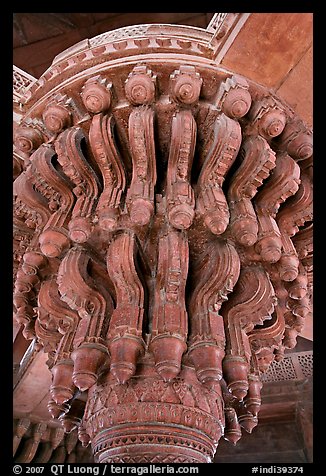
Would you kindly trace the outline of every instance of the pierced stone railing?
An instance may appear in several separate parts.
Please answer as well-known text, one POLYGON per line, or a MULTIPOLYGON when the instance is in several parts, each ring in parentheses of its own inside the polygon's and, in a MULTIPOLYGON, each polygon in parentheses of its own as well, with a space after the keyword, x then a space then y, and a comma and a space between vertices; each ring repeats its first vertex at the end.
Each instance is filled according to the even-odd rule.
POLYGON ((37 80, 36 78, 19 68, 14 65, 13 68, 13 99, 14 103, 19 103, 20 99, 24 96, 26 92, 37 80))

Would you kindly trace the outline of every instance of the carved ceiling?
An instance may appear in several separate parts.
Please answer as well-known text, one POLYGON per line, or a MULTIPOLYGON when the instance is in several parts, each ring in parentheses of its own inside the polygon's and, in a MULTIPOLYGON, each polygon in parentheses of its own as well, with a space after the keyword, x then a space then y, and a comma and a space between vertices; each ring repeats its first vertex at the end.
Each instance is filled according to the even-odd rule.
MULTIPOLYGON (((274 361, 283 361, 285 349, 293 349, 311 311, 312 281, 312 129, 273 89, 218 64, 216 57, 226 58, 227 39, 251 20, 246 14, 218 14, 206 29, 174 25, 141 25, 113 31, 82 41, 57 55, 52 65, 37 82, 16 70, 16 106, 21 116, 14 133, 14 228, 15 248, 14 318, 25 338, 34 342, 34 351, 44 350, 52 377, 46 408, 68 433, 77 427, 80 441, 91 446, 96 462, 211 462, 221 437, 236 444, 244 430, 250 433, 257 424, 261 401, 262 376, 274 361)), ((77 25, 72 17, 65 23, 60 15, 51 23, 51 36, 77 25)), ((55 446, 56 436, 45 425, 42 432, 49 431, 48 448, 55 446)), ((33 454, 33 437, 25 453, 33 454)), ((40 27, 33 38, 43 39, 40 27)))

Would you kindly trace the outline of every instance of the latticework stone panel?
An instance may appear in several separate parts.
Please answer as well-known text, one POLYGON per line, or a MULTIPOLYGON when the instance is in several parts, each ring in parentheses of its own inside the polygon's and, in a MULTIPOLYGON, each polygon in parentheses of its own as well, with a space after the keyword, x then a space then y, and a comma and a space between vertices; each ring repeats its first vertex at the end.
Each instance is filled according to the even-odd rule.
POLYGON ((299 380, 303 378, 307 378, 313 375, 313 352, 301 352, 303 353, 290 354, 286 354, 282 361, 278 362, 274 361, 270 366, 266 373, 262 377, 262 382, 268 382, 288 380, 299 380))

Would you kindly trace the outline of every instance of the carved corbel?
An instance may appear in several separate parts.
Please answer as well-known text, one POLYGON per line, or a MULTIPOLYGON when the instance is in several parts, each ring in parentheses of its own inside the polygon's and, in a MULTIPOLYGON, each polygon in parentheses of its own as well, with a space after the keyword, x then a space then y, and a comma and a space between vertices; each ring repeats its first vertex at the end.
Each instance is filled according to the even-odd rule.
POLYGON ((136 107, 131 113, 129 119, 129 141, 133 167, 131 183, 127 193, 126 201, 130 216, 132 222, 139 225, 145 225, 149 223, 154 212, 154 189, 157 177, 156 168, 154 133, 154 111, 148 106, 136 107))
POLYGON ((166 192, 169 223, 177 229, 186 229, 190 227, 194 217, 195 199, 193 190, 190 184, 191 171, 196 141, 196 135, 197 127, 191 111, 187 110, 183 110, 176 113, 172 120, 172 131, 171 142, 167 172, 167 188, 166 192))
POLYGON ((85 408, 85 402, 77 398, 72 400, 71 406, 68 412, 60 416, 59 419, 63 428, 64 428, 65 433, 69 433, 73 432, 77 428, 78 428, 81 423, 83 416, 85 408))
POLYGON ((69 454, 65 460, 66 463, 73 464, 77 462, 76 450, 77 446, 76 447, 70 454, 69 454))
POLYGON ((288 292, 284 283, 280 278, 278 272, 270 271, 270 275, 277 299, 277 305, 272 316, 270 321, 265 321, 263 326, 254 329, 249 335, 250 343, 252 351, 252 361, 256 366, 258 372, 266 372, 274 360, 278 361, 282 360, 284 352, 284 347, 282 342, 286 326, 286 321, 285 316, 287 312, 286 308, 288 297, 288 292))
POLYGON ((240 156, 242 161, 231 180, 227 195, 231 214, 230 225, 231 234, 238 243, 245 246, 252 246, 257 240, 259 228, 254 208, 251 201, 256 194, 258 188, 269 175, 271 171, 275 166, 276 159, 275 154, 269 146, 265 139, 259 136, 251 136, 243 142, 240 152, 240 156))
POLYGON ((97 177, 93 169, 84 156, 82 149, 82 141, 86 139, 81 128, 77 127, 73 127, 60 134, 54 144, 58 157, 58 161, 62 167, 64 172, 75 185, 73 192, 77 199, 72 212, 72 218, 69 224, 69 236, 72 241, 79 243, 85 243, 89 238, 93 229, 92 220, 100 189, 100 185, 97 177))
POLYGON ((76 389, 72 381, 73 370, 74 364, 71 358, 71 353, 73 349, 73 341, 79 320, 78 314, 70 309, 60 298, 57 284, 55 278, 43 282, 38 296, 39 306, 39 320, 43 312, 47 314, 41 321, 54 321, 53 325, 59 338, 56 342, 55 353, 51 370, 52 376, 52 384, 50 388, 50 393, 54 401, 59 405, 71 399, 75 393, 76 389))
MULTIPOLYGON (((15 318, 18 322, 23 323, 24 327, 23 334, 25 338, 29 340, 34 338, 36 336, 35 329, 36 308, 32 306, 38 291, 41 280, 42 279, 39 272, 47 263, 47 259, 39 252, 33 250, 34 247, 30 246, 23 256, 21 268, 17 273, 14 294, 14 303, 18 309, 15 318)), ((36 240, 33 239, 32 242, 36 240)))
POLYGON ((108 250, 107 259, 107 267, 109 275, 113 282, 115 288, 117 300, 115 309, 112 314, 107 335, 109 348, 111 356, 110 370, 121 384, 125 383, 135 372, 138 356, 144 352, 144 342, 142 336, 142 327, 144 312, 144 288, 138 275, 136 254, 137 250, 135 236, 126 232, 122 232, 115 237, 108 250))
POLYGON ((297 278, 299 270, 299 259, 295 248, 291 239, 299 231, 299 227, 304 226, 305 222, 312 220, 313 212, 312 202, 313 198, 311 181, 305 173, 301 173, 301 182, 298 190, 284 205, 277 215, 276 220, 282 236, 283 249, 284 251, 281 258, 278 263, 278 266, 281 278, 285 281, 292 281, 297 278))
POLYGON ((52 377, 52 383, 50 389, 50 393, 54 401, 59 405, 68 401, 73 397, 76 390, 76 388, 72 381, 73 370, 74 362, 70 359, 57 361, 51 369, 52 377))
POLYGON ((30 463, 34 457, 38 448, 41 439, 43 435, 47 429, 47 423, 36 423, 33 428, 32 437, 28 438, 25 442, 20 455, 15 461, 17 463, 30 463))
POLYGON ((111 296, 104 286, 93 279, 89 273, 91 263, 91 259, 86 250, 78 247, 74 247, 69 250, 62 261, 59 270, 57 280, 59 291, 62 299, 71 309, 76 310, 81 318, 78 325, 74 340, 74 350, 70 356, 74 363, 74 368, 72 378, 75 385, 82 391, 86 390, 96 382, 98 373, 101 367, 105 362, 108 356, 108 352, 105 343, 105 335, 107 327, 107 322, 112 311, 113 305, 111 296))
POLYGON ((15 430, 13 438, 13 456, 15 456, 17 450, 22 438, 30 427, 31 422, 28 418, 23 418, 18 420, 15 430))
POLYGON ((313 151, 313 144, 312 131, 306 127, 302 120, 295 118, 288 122, 278 140, 280 147, 285 148, 289 155, 298 161, 302 161, 308 159, 312 157, 313 151))
POLYGON ((93 114, 97 114, 102 112, 106 112, 110 107, 112 99, 112 83, 109 83, 107 79, 102 77, 98 75, 87 80, 84 85, 82 89, 81 95, 83 103, 87 110, 93 114))
POLYGON ((277 99, 271 96, 266 96, 252 105, 249 115, 251 120, 250 133, 257 133, 268 141, 280 135, 283 131, 285 127, 287 119, 283 106, 277 99))
POLYGON ((136 106, 141 105, 150 104, 154 102, 155 96, 155 92, 156 76, 151 73, 153 72, 144 65, 137 65, 129 74, 127 79, 125 83, 125 91, 126 97, 130 103, 136 106))
POLYGON ((223 314, 226 340, 226 355, 223 361, 223 373, 229 389, 234 396, 241 400, 246 396, 249 387, 248 378, 251 350, 248 335, 253 329, 255 325, 262 325, 266 319, 270 319, 277 301, 271 281, 265 270, 258 266, 252 266, 241 269, 240 276, 233 293, 222 309, 223 314))
POLYGON ((113 131, 114 124, 114 120, 112 116, 99 114, 94 116, 90 127, 89 138, 92 151, 103 177, 103 191, 99 198, 96 210, 99 220, 99 226, 105 230, 111 231, 115 228, 120 212, 122 194, 125 192, 126 182, 125 172, 122 160, 119 154, 115 143, 113 131))
POLYGON ((290 156, 285 153, 278 153, 276 156, 276 164, 264 186, 258 193, 255 199, 255 208, 259 226, 258 239, 254 249, 261 255, 263 261, 274 263, 280 259, 282 254, 282 243, 281 234, 276 222, 275 218, 281 204, 297 192, 300 182, 300 168, 290 156))
POLYGON ((23 270, 26 275, 30 275, 32 276, 37 275, 37 274, 41 269, 45 267, 48 262, 47 258, 44 257, 39 251, 35 250, 31 246, 29 247, 33 249, 27 249, 23 256, 22 270, 23 270))
POLYGON ((246 80, 240 76, 234 74, 232 77, 228 78, 221 84, 218 92, 216 101, 217 105, 226 115, 232 119, 238 119, 246 115, 250 108, 252 100, 249 90, 249 86, 246 80))
POLYGON ((257 413, 258 413, 261 401, 260 396, 260 390, 262 386, 257 375, 257 369, 254 371, 252 367, 248 378, 249 382, 249 389, 244 401, 239 401, 228 392, 224 391, 223 395, 225 403, 225 421, 226 425, 225 427, 224 438, 235 445, 242 436, 241 428, 243 428, 246 432, 251 433, 253 429, 258 423, 257 413), (255 413, 250 412, 251 408, 255 413))
POLYGON ((313 271, 313 253, 310 253, 310 254, 303 259, 302 258, 302 263, 307 273, 308 283, 308 293, 312 298, 313 280, 313 276, 314 278, 313 271))
POLYGON ((297 342, 297 338, 298 332, 296 329, 292 328, 286 328, 284 337, 283 341, 284 347, 288 349, 292 349, 296 346, 297 342))
POLYGON ((71 190, 72 186, 65 176, 56 170, 54 163, 55 150, 49 146, 43 145, 33 154, 31 164, 28 170, 30 178, 36 188, 45 198, 49 200, 48 206, 52 214, 44 227, 39 239, 40 247, 42 252, 45 256, 52 257, 60 256, 70 246, 70 241, 68 237, 68 224, 71 217, 71 213, 75 198, 71 190))
POLYGON ((14 292, 14 304, 17 310, 18 309, 26 305, 32 305, 30 304, 35 296, 34 291, 34 287, 39 284, 40 281, 38 275, 27 275, 21 268, 17 271, 14 292))
POLYGON ((282 255, 280 259, 277 263, 277 267, 281 278, 284 281, 290 282, 295 280, 297 278, 299 270, 299 260, 295 248, 291 239, 289 236, 281 231, 282 245, 283 250, 282 255))
POLYGON ((162 376, 165 381, 170 381, 178 375, 181 369, 181 362, 182 356, 187 347, 186 342, 188 327, 188 318, 185 303, 185 289, 188 271, 189 255, 188 243, 184 234, 171 230, 159 239, 158 266, 156 279, 155 298, 152 326, 152 336, 149 348, 153 354, 157 371, 162 376))
POLYGON ((306 294, 305 296, 299 299, 293 299, 289 298, 287 302, 287 306, 291 311, 294 316, 298 317, 298 322, 302 320, 303 319, 304 320, 311 311, 311 305, 309 297, 306 294))
POLYGON ((49 144, 43 144, 31 155, 31 162, 26 170, 26 175, 27 179, 33 186, 34 190, 44 197, 47 203, 50 213, 55 211, 58 208, 60 195, 56 188, 52 187, 53 183, 56 184, 56 181, 59 180, 58 175, 52 164, 48 165, 52 158, 54 159, 55 152, 49 144))
POLYGON ((172 98, 178 103, 186 105, 192 105, 198 102, 200 94, 202 83, 202 79, 200 75, 196 70, 194 66, 186 65, 180 65, 179 69, 174 71, 170 76, 170 93, 172 98))
POLYGON ((204 383, 211 380, 220 380, 222 376, 222 360, 224 356, 225 338, 223 318, 219 313, 222 303, 227 300, 227 296, 233 289, 239 277, 240 269, 240 259, 235 249, 231 244, 220 241, 216 241, 209 246, 206 253, 200 260, 194 271, 194 280, 197 284, 191 295, 189 307, 190 319, 189 356, 195 366, 198 379, 204 383))
POLYGON ((205 225, 211 232, 217 235, 223 234, 229 224, 229 209, 222 187, 226 174, 233 163, 238 153, 241 143, 241 129, 238 123, 222 113, 216 119, 213 132, 213 141, 201 170, 197 183, 198 189, 197 208, 199 212, 203 217, 205 225))

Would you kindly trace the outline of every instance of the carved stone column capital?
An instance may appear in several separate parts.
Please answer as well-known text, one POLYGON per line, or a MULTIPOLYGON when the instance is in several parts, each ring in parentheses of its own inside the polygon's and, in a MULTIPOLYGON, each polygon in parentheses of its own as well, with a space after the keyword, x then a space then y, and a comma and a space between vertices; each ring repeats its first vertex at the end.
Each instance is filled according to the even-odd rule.
POLYGON ((159 378, 149 361, 140 371, 137 378, 133 377, 125 384, 119 385, 112 379, 105 379, 91 389, 84 417, 86 430, 91 439, 95 458, 99 462, 122 462, 126 463, 151 462, 165 463, 170 462, 211 462, 216 447, 223 430, 224 415, 221 394, 207 388, 197 380, 194 372, 185 368, 173 382, 165 382, 159 378))
MULTIPOLYGON (((39 80, 35 81, 24 97, 24 114, 15 132, 14 226, 14 319, 23 326, 23 337, 35 340, 35 346, 48 354, 47 364, 52 375, 48 406, 54 425, 60 425, 69 436, 65 446, 58 436, 38 450, 40 459, 46 461, 54 448, 51 462, 78 459, 77 437, 84 446, 90 445, 96 461, 118 463, 211 463, 221 437, 236 445, 243 431, 250 433, 257 424, 261 401, 261 375, 294 344, 311 309, 312 281, 312 133, 287 105, 263 86, 227 70, 213 59, 222 38, 240 14, 222 14, 209 30, 180 25, 137 25, 102 34, 63 52, 39 80)), ((42 436, 36 433, 27 442, 22 456, 31 462, 42 436)), ((19 426, 14 440, 16 448, 26 429, 19 426)))

